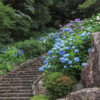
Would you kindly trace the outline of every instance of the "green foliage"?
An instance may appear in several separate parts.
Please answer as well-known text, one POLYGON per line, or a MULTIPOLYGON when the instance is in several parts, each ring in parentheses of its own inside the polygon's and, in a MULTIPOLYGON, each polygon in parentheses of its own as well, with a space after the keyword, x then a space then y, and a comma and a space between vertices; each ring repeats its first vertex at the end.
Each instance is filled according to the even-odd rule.
POLYGON ((58 98, 56 97, 61 97, 66 95, 66 94, 70 93, 73 88, 74 81, 71 80, 70 77, 64 76, 62 73, 58 72, 54 72, 56 73, 51 73, 47 75, 47 73, 45 77, 44 75, 44 84, 46 91, 48 94, 50 98, 50 100, 53 99, 51 100, 55 100, 58 98))
POLYGON ((17 11, 14 18, 12 19, 16 22, 15 23, 12 30, 11 31, 12 35, 11 33, 11 36, 13 39, 19 41, 17 40, 21 40, 28 39, 30 37, 30 33, 32 21, 31 17, 19 11, 17 11))
POLYGON ((8 4, 12 6, 14 9, 19 10, 22 12, 29 14, 34 14, 34 10, 33 3, 34 5, 34 0, 1 0, 5 3, 3 4, 8 4))
POLYGON ((19 49, 23 50, 25 54, 25 57, 28 59, 36 57, 42 54, 42 53, 44 49, 40 42, 37 40, 29 39, 31 40, 27 40, 23 42, 19 42, 14 45, 19 49))
MULTIPOLYGON (((44 66, 40 67, 39 71, 50 72, 61 72, 69 76, 73 76, 78 80, 80 80, 80 75, 82 70, 84 66, 82 65, 87 62, 89 51, 87 50, 91 48, 91 33, 95 31, 94 30, 95 26, 91 26, 91 23, 87 21, 89 20, 80 21, 79 19, 75 19, 75 21, 72 21, 68 24, 61 28, 60 32, 52 33, 50 34, 46 37, 42 39, 42 43, 47 47, 48 47, 47 44, 48 44, 53 48, 49 51, 48 52, 48 57, 47 55, 44 59, 44 66), (51 42, 52 40, 52 44, 50 44, 51 42)), ((95 22, 93 23, 95 24, 95 22)))
MULTIPOLYGON (((99 4, 98 0, 88 0, 90 1, 82 0, 2 0, 2 3, 3 1, 5 5, 9 5, 8 4, 13 8, 15 9, 16 14, 14 14, 12 22, 13 21, 14 21, 13 28, 6 31, 4 35, 2 31, 2 37, 6 38, 6 40, 10 38, 9 37, 16 41, 18 41, 28 39, 31 37, 35 37, 35 31, 37 35, 38 34, 43 31, 49 28, 53 27, 58 28, 59 23, 60 24, 64 24, 76 18, 80 18, 82 19, 86 17, 89 17, 99 11, 99 7, 100 3, 99 4), (79 6, 80 4, 84 4, 83 5, 82 7, 80 9, 79 6), (87 5, 84 3, 85 1, 88 2, 87 5), (85 8, 83 6, 84 6, 85 4, 85 8), (82 8, 83 7, 84 8, 83 10, 82 8), (9 35, 10 33, 10 37, 9 35)), ((3 42, 5 40, 1 38, 3 42)), ((42 34, 44 34, 43 32, 42 34)))
POLYGON ((0 72, 1 74, 5 74, 7 72, 12 70, 14 65, 17 64, 18 64, 25 61, 24 52, 22 50, 18 50, 16 47, 12 46, 13 47, 6 47, 8 48, 5 47, 0 50, 0 72))
POLYGON ((41 95, 43 94, 35 96, 30 100, 49 100, 47 96, 45 95, 41 95))
POLYGON ((93 15, 93 14, 96 14, 97 12, 100 12, 100 1, 99 0, 86 0, 83 4, 79 5, 79 9, 81 9, 82 11, 84 11, 90 14, 89 15, 93 15), (89 12, 90 12, 90 13, 89 12))
POLYGON ((50 1, 52 1, 52 0, 38 0, 39 1, 35 0, 34 7, 35 8, 35 14, 33 18, 33 21, 34 21, 34 26, 33 26, 37 31, 38 29, 41 30, 41 29, 45 29, 46 28, 46 24, 49 22, 50 22, 51 19, 51 16, 50 17, 49 8, 48 8, 52 3, 50 1), (49 1, 49 2, 48 2, 49 1))
POLYGON ((12 7, 6 6, 1 2, 0 3, 0 41, 1 43, 5 43, 5 44, 10 42, 11 40, 9 36, 10 34, 9 30, 12 29, 14 22, 13 20, 12 22, 12 18, 13 18, 15 13, 14 10, 15 9, 10 8, 12 7))

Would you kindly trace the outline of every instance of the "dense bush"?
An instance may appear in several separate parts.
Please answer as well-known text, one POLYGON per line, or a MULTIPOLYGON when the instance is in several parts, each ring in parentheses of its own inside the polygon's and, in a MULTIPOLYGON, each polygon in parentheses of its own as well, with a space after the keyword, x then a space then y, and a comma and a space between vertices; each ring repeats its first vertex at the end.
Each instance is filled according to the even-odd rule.
POLYGON ((63 85, 63 84, 68 78, 70 81, 70 75, 72 78, 75 77, 76 82, 80 81, 80 78, 81 72, 86 64, 88 57, 89 53, 91 50, 92 45, 91 44, 91 34, 94 32, 100 31, 99 24, 100 26, 100 14, 97 15, 99 16, 92 16, 92 18, 88 19, 80 20, 79 18, 72 21, 63 27, 60 24, 60 28, 59 32, 48 34, 49 35, 45 37, 41 37, 41 42, 45 47, 46 48, 51 47, 48 49, 52 48, 52 49, 48 51, 48 56, 42 56, 44 65, 38 69, 40 70, 38 71, 44 72, 44 84, 46 91, 51 98, 55 99, 61 96, 63 96, 65 95, 72 90, 72 89, 71 85, 67 85, 70 86, 70 89, 64 89, 68 87, 63 85), (58 83, 60 82, 63 82, 60 84, 58 83), (62 77, 65 76, 67 77, 62 77), (59 79, 59 82, 58 81, 59 79), (60 86, 61 85, 63 86, 60 86), (66 91, 67 90, 69 91, 66 91))
POLYGON ((5 74, 7 72, 12 70, 15 64, 18 64, 25 61, 24 52, 23 51, 16 48, 17 47, 11 46, 13 47, 6 47, 8 48, 5 47, 0 50, 0 74, 5 74))
POLYGON ((44 85, 47 92, 50 98, 50 100, 53 99, 51 100, 56 100, 57 97, 61 97, 66 95, 66 94, 70 93, 73 88, 73 84, 76 83, 74 81, 69 78, 71 77, 68 77, 63 74, 59 72, 54 72, 56 73, 51 73, 47 75, 47 73, 45 77, 44 75, 44 85))
POLYGON ((23 50, 25 54, 26 59, 28 59, 36 57, 42 54, 44 50, 43 45, 39 42, 41 41, 37 40, 29 39, 31 40, 27 40, 23 42, 19 42, 14 45, 19 49, 23 50))
POLYGON ((88 58, 88 54, 91 49, 91 33, 95 31, 96 31, 96 26, 97 26, 100 24, 96 22, 96 17, 92 19, 92 21, 86 19, 83 21, 77 19, 74 21, 72 21, 68 24, 63 27, 61 27, 59 32, 57 33, 52 33, 48 36, 46 38, 42 39, 42 43, 48 43, 52 48, 48 53, 49 56, 45 57, 46 56, 43 56, 44 62, 44 66, 41 67, 40 66, 39 71, 54 72, 61 72, 67 75, 74 76, 76 77, 76 79, 80 80, 80 77, 81 71, 85 65, 88 58), (53 44, 49 44, 49 39, 51 38, 52 41, 55 41, 51 43, 53 44))

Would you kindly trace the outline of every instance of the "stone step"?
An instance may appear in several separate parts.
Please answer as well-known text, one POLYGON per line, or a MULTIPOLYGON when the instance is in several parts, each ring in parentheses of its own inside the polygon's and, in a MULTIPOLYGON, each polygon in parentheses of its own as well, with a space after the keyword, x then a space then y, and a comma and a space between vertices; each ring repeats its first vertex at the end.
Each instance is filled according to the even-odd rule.
POLYGON ((2 83, 4 84, 0 83, 0 87, 11 86, 28 86, 33 84, 33 82, 29 82, 31 83, 8 83, 6 84, 2 83))
POLYGON ((37 75, 41 72, 36 71, 38 72, 16 72, 16 74, 14 73, 9 74, 9 76, 12 75, 16 76, 19 75, 23 75, 21 76, 26 75, 37 75))
POLYGON ((21 74, 26 75, 28 75, 26 74, 31 75, 36 75, 40 73, 41 72, 36 71, 38 72, 34 71, 27 71, 29 72, 23 71, 18 71, 17 73, 16 71, 16 75, 15 73, 8 74, 10 75, 14 75, 14 76, 19 75, 23 75, 21 74))
POLYGON ((2 87, 4 86, 0 87, 0 91, 3 90, 7 90, 10 89, 8 90, 16 89, 16 90, 20 89, 21 90, 32 89, 32 86, 31 85, 27 86, 6 86, 2 87))
POLYGON ((0 82, 5 82, 9 83, 12 82, 10 83, 17 82, 35 82, 33 81, 37 78, 32 78, 34 79, 17 79, 7 80, 3 80, 0 82))
POLYGON ((24 80, 28 80, 26 81, 31 80, 35 80, 37 78, 33 77, 35 78, 29 77, 28 78, 26 77, 22 78, 3 78, 2 81, 13 81, 17 80, 15 81, 24 80))
POLYGON ((32 97, 32 93, 3 93, 5 94, 1 94, 0 97, 32 97))
POLYGON ((0 100, 30 100, 31 97, 0 97, 0 100))
POLYGON ((23 89, 25 90, 15 89, 17 90, 14 89, 12 90, 0 90, 0 94, 5 93, 5 92, 8 93, 32 93, 32 90, 30 89, 25 89, 27 90, 23 89))
POLYGON ((39 74, 35 75, 31 75, 25 74, 27 75, 23 74, 25 75, 21 74, 23 75, 10 75, 5 77, 8 78, 16 78, 14 77, 18 78, 22 78, 26 77, 29 78, 27 77, 33 78, 31 77, 35 78, 33 77, 39 77, 41 75, 39 74))
POLYGON ((42 66, 43 64, 43 60, 42 62, 41 57, 38 57, 24 64, 19 65, 19 67, 14 70, 3 77, 4 78, 0 80, 0 100, 30 100, 30 99, 32 96, 32 85, 34 82, 41 74, 38 70, 38 68, 42 66))

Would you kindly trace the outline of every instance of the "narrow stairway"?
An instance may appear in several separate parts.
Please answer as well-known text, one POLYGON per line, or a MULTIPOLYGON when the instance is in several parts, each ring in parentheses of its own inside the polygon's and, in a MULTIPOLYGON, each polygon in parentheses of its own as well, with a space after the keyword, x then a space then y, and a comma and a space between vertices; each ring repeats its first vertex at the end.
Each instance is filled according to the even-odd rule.
POLYGON ((41 65, 42 67, 42 61, 41 57, 38 57, 29 62, 22 65, 17 69, 11 72, 5 76, 0 80, 0 100, 31 100, 29 99, 33 96, 32 93, 32 86, 33 82, 42 74, 39 72, 38 73, 38 69, 41 65))

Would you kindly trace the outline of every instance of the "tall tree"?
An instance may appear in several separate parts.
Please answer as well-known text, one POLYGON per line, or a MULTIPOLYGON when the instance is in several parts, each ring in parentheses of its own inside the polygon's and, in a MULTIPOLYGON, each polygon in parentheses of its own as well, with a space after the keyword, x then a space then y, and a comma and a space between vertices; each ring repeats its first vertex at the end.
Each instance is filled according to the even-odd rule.
POLYGON ((87 1, 82 4, 80 6, 79 4, 79 8, 83 10, 87 10, 91 13, 88 14, 93 14, 99 12, 100 12, 100 0, 86 0, 87 1))

